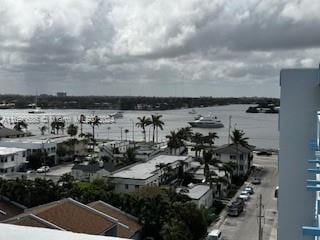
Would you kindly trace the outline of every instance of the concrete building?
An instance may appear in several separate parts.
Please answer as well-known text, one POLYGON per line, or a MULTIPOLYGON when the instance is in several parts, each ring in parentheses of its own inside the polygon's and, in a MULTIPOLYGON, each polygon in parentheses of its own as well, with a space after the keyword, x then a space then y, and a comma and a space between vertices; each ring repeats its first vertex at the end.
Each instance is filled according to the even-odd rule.
POLYGON ((57 165, 58 161, 56 153, 57 149, 57 145, 66 141, 71 138, 67 136, 61 136, 51 135, 49 136, 34 136, 30 137, 18 138, 2 139, 0 142, 0 146, 5 147, 9 147, 22 148, 27 150, 26 153, 27 158, 33 154, 35 154, 40 153, 44 151, 47 153, 48 159, 48 160, 52 160, 53 163, 57 165))
POLYGON ((281 71, 280 75, 281 97, 281 104, 279 124, 280 136, 279 167, 279 187, 278 210, 278 240, 299 239, 314 239, 314 236, 309 236, 310 233, 302 231, 302 226, 315 226, 319 215, 318 209, 316 212, 315 203, 316 198, 314 193, 307 191, 305 180, 315 178, 314 173, 306 171, 311 167, 307 160, 315 158, 314 149, 318 150, 320 145, 313 146, 317 138, 317 111, 320 110, 320 88, 319 69, 286 69, 281 71), (318 215, 315 219, 315 213, 318 215), (303 237, 303 233, 307 235, 303 237))
POLYGON ((17 148, 0 147, 0 175, 10 173, 16 172, 20 170, 26 162, 26 149, 18 148, 17 148))
MULTIPOLYGON (((192 158, 185 156, 160 155, 148 161, 143 163, 139 163, 126 167, 114 172, 110 177, 115 185, 115 192, 131 192, 144 186, 152 185, 159 186, 163 181, 163 177, 165 174, 165 170, 158 167, 162 164, 168 166, 170 166, 172 170, 177 171, 181 161, 188 163, 191 163, 192 158)), ((189 164, 185 164, 184 168, 188 168, 189 164)))
POLYGON ((212 189, 210 189, 209 185, 201 184, 189 184, 189 186, 187 187, 181 188, 177 188, 176 191, 177 193, 185 195, 192 199, 191 200, 191 201, 196 204, 198 208, 204 207, 207 208, 211 207, 213 202, 213 193, 212 189))

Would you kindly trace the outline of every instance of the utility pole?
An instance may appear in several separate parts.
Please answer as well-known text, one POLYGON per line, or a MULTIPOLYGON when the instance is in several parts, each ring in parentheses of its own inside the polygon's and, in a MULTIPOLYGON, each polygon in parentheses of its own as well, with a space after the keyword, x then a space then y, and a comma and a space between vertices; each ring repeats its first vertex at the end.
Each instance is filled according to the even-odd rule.
POLYGON ((232 117, 230 114, 229 118, 229 122, 228 133, 228 144, 230 144, 230 138, 231 124, 232 117))
POLYGON ((262 194, 260 194, 259 197, 259 209, 258 222, 259 226, 258 233, 258 239, 261 240, 263 239, 263 233, 262 220, 264 217, 263 213, 262 212, 263 207, 262 202, 262 194))

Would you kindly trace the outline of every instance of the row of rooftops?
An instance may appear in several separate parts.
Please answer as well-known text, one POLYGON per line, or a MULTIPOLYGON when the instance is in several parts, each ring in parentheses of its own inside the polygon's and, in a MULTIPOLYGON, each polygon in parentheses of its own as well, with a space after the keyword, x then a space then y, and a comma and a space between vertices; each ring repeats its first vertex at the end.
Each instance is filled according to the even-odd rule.
MULTIPOLYGON (((26 209, 25 211, 13 217, 8 215, 9 219, 4 220, 3 223, 26 226, 46 228, 97 235, 103 235, 110 230, 114 228, 117 228, 116 236, 126 238, 130 238, 140 231, 141 227, 137 218, 130 215, 102 201, 98 201, 90 203, 87 205, 81 203, 71 198, 68 198, 38 206, 30 209, 26 209)), ((3 212, 8 211, 7 209, 0 210, 3 212)), ((1 203, 0 206, 4 207, 1 203)))

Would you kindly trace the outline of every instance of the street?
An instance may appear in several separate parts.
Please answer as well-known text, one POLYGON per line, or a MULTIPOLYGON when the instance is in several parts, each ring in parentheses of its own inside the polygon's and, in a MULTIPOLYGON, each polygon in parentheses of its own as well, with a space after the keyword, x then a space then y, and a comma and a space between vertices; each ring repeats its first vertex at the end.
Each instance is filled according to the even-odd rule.
POLYGON ((220 226, 213 226, 218 228, 219 227, 223 234, 225 240, 251 240, 258 239, 258 220, 257 216, 259 215, 259 196, 261 193, 263 206, 262 215, 265 217, 262 219, 263 235, 263 240, 275 239, 274 237, 270 238, 270 234, 274 235, 277 217, 277 201, 274 197, 274 191, 277 185, 277 155, 273 155, 269 157, 263 157, 254 155, 254 165, 259 166, 261 169, 259 175, 262 181, 260 185, 253 185, 255 192, 251 197, 251 198, 246 204, 245 210, 237 217, 227 217, 222 222, 220 226))

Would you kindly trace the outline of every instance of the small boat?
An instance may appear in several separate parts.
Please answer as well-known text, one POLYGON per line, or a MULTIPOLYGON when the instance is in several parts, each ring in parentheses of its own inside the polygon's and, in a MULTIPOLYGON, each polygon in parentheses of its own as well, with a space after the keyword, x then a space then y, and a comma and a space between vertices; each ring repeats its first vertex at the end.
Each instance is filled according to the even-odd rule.
POLYGON ((36 107, 32 110, 28 111, 29 114, 40 114, 45 113, 40 107, 36 107))
POLYGON ((196 113, 195 109, 191 109, 193 110, 189 111, 189 114, 196 114, 196 113))
POLYGON ((220 128, 224 127, 224 124, 215 116, 209 115, 211 116, 205 117, 202 116, 196 120, 189 122, 188 123, 192 126, 190 127, 201 128, 220 128))
POLYGON ((110 114, 109 116, 114 118, 115 119, 123 118, 123 112, 119 111, 118 112, 110 114))

